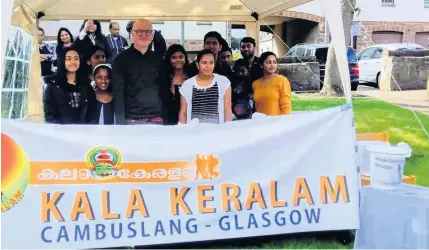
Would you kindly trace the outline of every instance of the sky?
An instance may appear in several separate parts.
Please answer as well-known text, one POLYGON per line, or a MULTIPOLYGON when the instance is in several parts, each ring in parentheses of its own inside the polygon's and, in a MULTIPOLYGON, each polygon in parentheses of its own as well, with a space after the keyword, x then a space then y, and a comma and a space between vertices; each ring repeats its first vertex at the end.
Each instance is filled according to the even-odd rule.
POLYGON ((231 32, 232 37, 239 38, 241 38, 246 36, 246 30, 244 29, 232 29, 232 34, 231 32))

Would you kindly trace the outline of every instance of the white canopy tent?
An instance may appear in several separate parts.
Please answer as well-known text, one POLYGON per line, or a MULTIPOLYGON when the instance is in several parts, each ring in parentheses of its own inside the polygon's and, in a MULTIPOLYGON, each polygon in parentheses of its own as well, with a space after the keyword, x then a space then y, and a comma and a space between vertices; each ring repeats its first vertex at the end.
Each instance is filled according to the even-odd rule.
MULTIPOLYGON (((313 0, 188 0, 93 0, 89 1, 83 0, 15 0, 12 13, 11 24, 22 28, 30 34, 36 35, 38 18, 45 20, 63 20, 68 19, 72 20, 95 19, 99 20, 122 19, 126 20, 144 18, 153 20, 208 21, 228 21, 245 24, 247 35, 255 38, 259 45, 259 37, 260 25, 269 23, 273 14, 304 4, 313 0)), ((342 21, 340 0, 324 0, 324 6, 329 6, 326 10, 331 33, 337 56, 342 80, 347 99, 351 101, 350 83, 346 53, 346 49, 342 21)), ((40 76, 40 65, 39 60, 35 60, 39 55, 37 48, 37 40, 34 38, 31 70, 31 74, 28 91, 27 117, 32 120, 41 121, 43 112, 40 76)), ((2 63, 4 59, 4 44, 2 50, 2 63)), ((7 37, 2 28, 2 39, 7 37)), ((8 16, 7 9, 1 14, 8 16)), ((2 0, 2 2, 11 2, 14 0, 2 0)))
POLYGON ((252 11, 258 13, 260 19, 267 17, 275 13, 312 1, 313 0, 209 0, 119 0, 94 0, 90 1, 82 0, 15 0, 16 5, 24 5, 30 15, 35 16, 42 11, 45 15, 42 19, 51 20, 78 19, 86 19, 90 18, 103 20, 112 18, 119 19, 136 19, 144 17, 148 19, 163 20, 175 20, 182 21, 186 20, 211 21, 225 21, 254 22, 255 20, 251 15, 252 11))

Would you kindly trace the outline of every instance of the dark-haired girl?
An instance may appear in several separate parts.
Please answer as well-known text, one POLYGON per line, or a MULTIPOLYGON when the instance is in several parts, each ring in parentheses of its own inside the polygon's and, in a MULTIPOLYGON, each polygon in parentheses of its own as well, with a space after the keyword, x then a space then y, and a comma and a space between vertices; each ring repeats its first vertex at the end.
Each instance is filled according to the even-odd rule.
POLYGON ((85 20, 80 29, 79 35, 74 43, 74 44, 81 55, 91 46, 97 46, 101 48, 105 51, 107 58, 110 58, 110 52, 107 39, 102 33, 101 25, 99 21, 95 20, 85 20))
POLYGON ((58 68, 56 75, 45 79, 47 86, 44 92, 43 100, 45 121, 48 123, 63 124, 87 124, 92 123, 92 115, 88 108, 95 101, 95 95, 93 90, 89 84, 85 75, 81 73, 81 59, 77 50, 70 48, 65 48, 64 63, 62 67, 58 68))
POLYGON ((96 86, 95 89, 96 100, 95 103, 93 113, 95 116, 93 120, 97 124, 106 125, 110 125, 114 124, 114 109, 112 101, 112 94, 110 82, 111 80, 111 69, 110 65, 106 64, 98 64, 94 69, 93 73, 96 86))
POLYGON ((181 96, 181 104, 179 118, 179 122, 183 124, 188 123, 193 119, 198 119, 200 123, 213 123, 215 124, 227 122, 232 120, 231 99, 231 91, 230 82, 227 77, 213 73, 215 65, 215 54, 210 50, 207 49, 200 51, 197 57, 197 66, 199 71, 198 75, 185 81, 180 89, 181 96))
POLYGON ((174 44, 169 47, 166 53, 164 61, 165 69, 169 78, 169 89, 168 100, 166 106, 168 116, 167 123, 169 125, 174 125, 178 124, 179 119, 180 103, 180 94, 179 90, 182 85, 187 79, 187 73, 189 66, 188 58, 187 54, 185 50, 182 46, 178 44, 174 44))
POLYGON ((291 113, 291 87, 287 78, 277 74, 277 56, 272 52, 264 52, 259 59, 260 66, 263 70, 263 76, 252 83, 254 96, 253 97, 255 104, 255 111, 270 116, 286 115, 291 113))

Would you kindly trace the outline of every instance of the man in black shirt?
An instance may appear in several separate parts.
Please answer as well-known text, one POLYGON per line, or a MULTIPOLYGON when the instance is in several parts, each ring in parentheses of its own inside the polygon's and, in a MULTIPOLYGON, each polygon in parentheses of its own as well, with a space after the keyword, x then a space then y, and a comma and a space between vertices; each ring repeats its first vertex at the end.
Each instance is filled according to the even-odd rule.
POLYGON ((261 67, 259 64, 259 58, 255 56, 255 51, 256 43, 255 39, 254 39, 250 37, 245 37, 241 40, 240 45, 240 51, 243 58, 247 64, 248 67, 250 71, 250 73, 253 79, 253 81, 258 79, 263 76, 263 72, 261 67))
MULTIPOLYGON (((222 44, 226 42, 218 32, 214 31, 209 31, 204 37, 204 49, 208 49, 212 51, 215 55, 215 60, 216 64, 215 66, 214 73, 228 77, 230 77, 232 70, 230 66, 225 63, 222 63, 218 62, 218 55, 219 53, 222 49, 222 44)), ((199 72, 197 66, 197 64, 194 60, 194 62, 190 64, 188 72, 188 77, 192 77, 197 75, 199 72)))
POLYGON ((222 46, 222 50, 219 53, 219 58, 218 62, 222 64, 224 64, 232 66, 232 61, 233 57, 232 54, 232 50, 227 44, 224 46, 222 46))
POLYGON ((165 75, 162 70, 162 57, 157 53, 149 50, 149 46, 152 42, 154 33, 152 23, 147 20, 143 19, 135 22, 132 29, 132 38, 133 44, 127 49, 116 57, 113 65, 112 74, 113 102, 114 101, 116 124, 162 124, 166 120, 165 103, 168 92, 168 88, 166 84, 165 75))
MULTIPOLYGON (((167 47, 166 42, 160 30, 154 30, 153 40, 151 44, 149 46, 149 50, 152 50, 164 57, 165 54, 167 50, 167 47)), ((129 33, 129 37, 131 38, 132 32, 132 28, 134 24, 135 21, 129 21, 126 27, 127 32, 129 33)))

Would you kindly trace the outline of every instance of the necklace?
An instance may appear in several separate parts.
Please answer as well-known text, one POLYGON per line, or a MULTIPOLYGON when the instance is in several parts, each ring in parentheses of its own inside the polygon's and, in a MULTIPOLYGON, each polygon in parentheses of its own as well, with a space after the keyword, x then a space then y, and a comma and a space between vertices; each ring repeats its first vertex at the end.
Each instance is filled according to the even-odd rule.
POLYGON ((112 97, 108 94, 102 93, 96 93, 96 99, 101 102, 104 103, 108 103, 110 102, 112 97))

